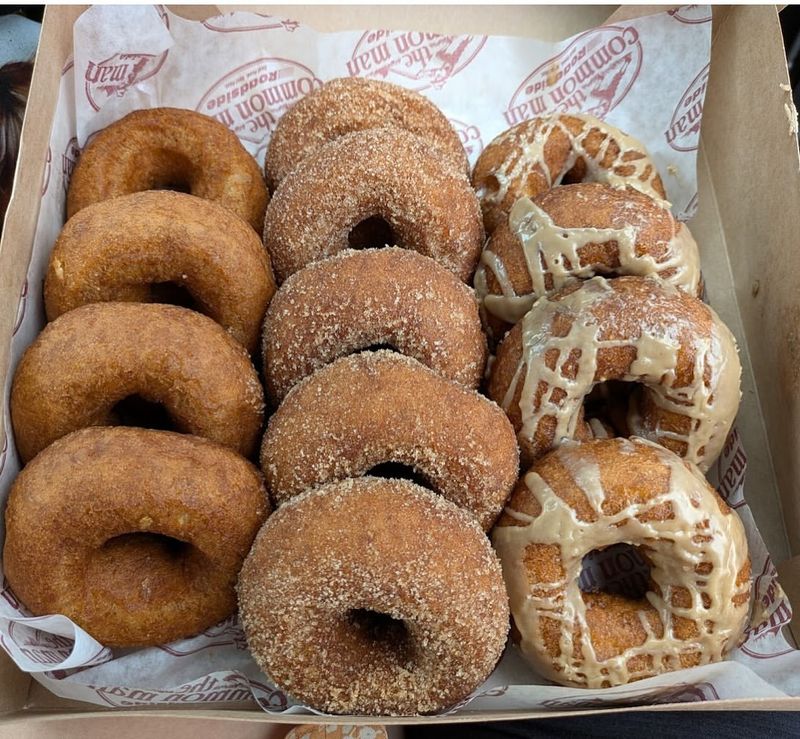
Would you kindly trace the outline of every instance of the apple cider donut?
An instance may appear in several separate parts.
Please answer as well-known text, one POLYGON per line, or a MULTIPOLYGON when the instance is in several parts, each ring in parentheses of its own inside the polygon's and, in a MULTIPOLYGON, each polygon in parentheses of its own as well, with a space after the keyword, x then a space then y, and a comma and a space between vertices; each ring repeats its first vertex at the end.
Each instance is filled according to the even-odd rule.
POLYGON ((104 645, 113 647, 150 646, 197 634, 232 614, 236 605, 235 585, 242 562, 270 507, 259 470, 234 452, 204 439, 162 431, 109 427, 81 429, 54 442, 23 469, 12 486, 6 511, 6 536, 2 559, 10 586, 34 615, 64 614, 104 645))
POLYGON ((359 251, 349 250, 307 266, 284 282, 271 305, 264 324, 264 371, 268 397, 277 405, 295 384, 309 374, 339 357, 378 345, 390 346, 466 387, 477 388, 482 378, 486 357, 486 344, 473 291, 447 270, 429 258, 409 250, 391 247, 359 251))
POLYGON ((330 80, 297 102, 279 121, 271 137, 265 163, 267 184, 272 191, 301 160, 314 155, 322 145, 350 132, 380 128, 401 128, 422 138, 458 171, 468 172, 467 157, 458 135, 444 114, 431 102, 421 94, 387 82, 356 77, 330 80))
POLYGON ((83 305, 49 323, 22 356, 13 378, 10 407, 16 445, 22 460, 27 461, 57 439, 83 427, 116 425, 115 404, 133 395, 163 406, 176 430, 210 439, 248 456, 255 448, 261 431, 263 416, 263 390, 245 349, 214 321, 196 312, 177 306, 111 302, 83 305))
MULTIPOLYGON (((472 277, 483 243, 484 235, 478 202, 466 176, 452 168, 428 143, 417 136, 401 129, 371 129, 347 134, 320 147, 314 155, 305 159, 283 179, 272 199, 265 220, 264 237, 279 283, 309 263, 348 249, 352 230, 371 219, 381 219, 392 230, 387 243, 411 249, 434 259, 466 282, 472 277)), ((384 246, 384 241, 367 246, 384 246)))
POLYGON ((483 251, 474 281, 486 325, 497 339, 524 315, 539 297, 579 279, 586 279, 596 275, 655 275, 693 295, 698 295, 700 286, 700 266, 698 248, 687 227, 674 219, 670 212, 651 198, 629 187, 624 189, 600 183, 581 183, 557 187, 542 193, 534 199, 522 198, 514 204, 508 220, 495 229, 483 251))
POLYGON ((274 503, 281 504, 308 489, 334 480, 364 475, 377 466, 392 463, 408 465, 439 494, 470 511, 487 531, 499 514, 518 474, 518 455, 512 427, 499 407, 479 394, 447 380, 410 357, 383 350, 344 357, 320 369, 294 387, 270 420, 261 448, 261 462, 274 503))
POLYGON ((166 189, 182 190, 198 197, 214 201, 234 212, 260 233, 268 200, 266 185, 257 162, 244 148, 235 134, 220 122, 191 110, 162 107, 134 111, 100 131, 85 147, 71 177, 67 198, 67 218, 93 203, 143 190, 166 189))
POLYGON ((383 715, 411 715, 438 712, 465 698, 489 676, 503 652, 509 625, 508 604, 499 561, 474 518, 453 504, 408 481, 367 477, 332 483, 293 499, 273 514, 260 531, 242 569, 238 585, 240 613, 249 648, 258 665, 280 688, 315 709, 332 713, 383 715))
POLYGON ((275 288, 268 256, 256 233, 233 213, 212 202, 181 193, 149 190, 93 204, 76 213, 61 231, 51 255, 44 286, 46 312, 49 321, 85 303, 113 301, 163 302, 157 290, 163 283, 173 283, 186 289, 199 310, 216 321, 251 352, 256 349, 264 315, 275 288))
POLYGON ((667 206, 663 184, 654 164, 642 143, 611 125, 587 114, 555 115, 523 121, 497 136, 482 152, 473 169, 472 181, 480 199, 486 231, 490 233, 506 220, 514 203, 521 197, 532 198, 558 185, 583 181, 597 181, 621 188, 630 187, 640 191, 667 206))
POLYGON ((726 505, 696 467, 663 448, 645 440, 616 438, 583 443, 568 442, 537 462, 518 483, 492 535, 494 547, 501 558, 515 629, 523 655, 543 677, 565 685, 592 688, 610 687, 671 671, 718 661, 739 643, 748 617, 750 597, 750 564, 744 528, 737 514, 726 505), (584 555, 622 542, 636 547, 650 566, 649 591, 639 599, 603 592, 580 592, 579 581, 584 555))
POLYGON ((573 439, 581 430, 583 401, 595 384, 613 380, 641 384, 640 392, 632 394, 627 415, 628 434, 652 439, 707 471, 720 452, 739 408, 741 368, 734 338, 715 312, 701 301, 671 286, 649 278, 622 277, 612 280, 596 277, 567 287, 539 301, 507 335, 499 347, 488 385, 488 395, 505 409, 517 433, 524 462, 530 463, 565 439, 573 439))

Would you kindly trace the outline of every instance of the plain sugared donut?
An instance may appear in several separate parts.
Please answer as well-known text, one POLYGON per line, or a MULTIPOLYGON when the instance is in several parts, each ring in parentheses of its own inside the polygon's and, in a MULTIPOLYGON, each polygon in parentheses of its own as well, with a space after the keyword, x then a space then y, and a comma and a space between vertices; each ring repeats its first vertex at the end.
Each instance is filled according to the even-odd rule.
POLYGON ((148 191, 115 198, 88 206, 71 218, 60 233, 51 255, 44 287, 45 306, 49 321, 85 303, 111 301, 162 302, 158 288, 167 283, 178 285, 190 294, 199 310, 215 320, 252 353, 256 348, 264 315, 275 288, 268 256, 259 238, 249 226, 231 212, 212 202, 181 193, 165 191, 148 191))
POLYGON ((399 352, 413 357, 446 377, 467 387, 476 388, 482 379, 486 356, 486 344, 473 291, 447 270, 426 256, 399 247, 359 251, 349 250, 307 266, 284 282, 267 312, 263 335, 264 371, 268 397, 277 405, 295 384, 309 374, 339 357, 378 345, 389 346, 399 352))
POLYGON ((86 426, 115 425, 114 405, 133 395, 164 406, 176 430, 210 439, 248 456, 257 444, 263 421, 263 390, 245 349, 214 321, 194 311, 174 306, 132 303, 94 303, 77 308, 49 323, 25 352, 16 369, 11 392, 10 407, 16 447, 25 462, 60 437, 86 426))
POLYGON ((655 275, 693 295, 697 295, 700 287, 700 268, 698 248, 687 227, 674 219, 669 210, 660 203, 630 187, 623 189, 600 183, 580 183, 552 188, 532 200, 523 197, 515 203, 508 218, 495 229, 483 251, 474 282, 481 303, 487 327, 494 338, 499 338, 528 311, 537 298, 577 280, 598 275, 655 275))
POLYGON ((749 614, 750 568, 747 542, 741 520, 713 490, 698 469, 662 447, 640 439, 611 439, 563 446, 540 460, 519 482, 491 538, 502 562, 518 641, 523 654, 543 677, 565 685, 593 688, 609 687, 678 669, 720 661, 739 642, 749 614), (650 566, 649 592, 639 600, 605 592, 580 592, 579 579, 585 554, 621 543, 635 546, 650 566))
POLYGON ((230 450, 201 438, 160 431, 109 427, 82 429, 54 442, 23 469, 12 486, 5 515, 6 531, 2 562, 11 588, 34 615, 64 614, 106 646, 144 646, 165 643, 200 632, 232 614, 236 605, 235 585, 240 566, 269 510, 262 478, 254 466, 230 450))
MULTIPOLYGON (((434 259, 466 282, 474 271, 484 240, 478 201, 464 173, 453 169, 425 140, 400 129, 372 129, 347 134, 320 147, 314 155, 305 159, 282 180, 267 210, 264 237, 279 283, 309 263, 348 249, 350 232, 365 221, 381 218, 391 230, 390 244, 411 249, 434 259)), ((366 245, 381 247, 383 242, 366 245)))
POLYGON ((518 454, 512 427, 500 408, 483 396, 446 379, 409 357, 384 350, 343 357, 317 371, 294 387, 271 419, 262 444, 261 462, 273 500, 279 505, 308 489, 335 480, 364 475, 380 464, 395 463, 409 466, 439 494, 472 512, 486 531, 492 526, 515 482, 518 470, 518 454))
POLYGON ((410 715, 439 711, 466 697, 488 677, 503 651, 508 630, 508 604, 499 563, 484 534, 471 516, 451 503, 408 481, 367 477, 330 484, 292 500, 268 518, 244 564, 238 584, 240 614, 251 653, 264 672, 283 690, 315 709, 333 713, 384 715, 410 715))
POLYGON ((486 231, 490 233, 507 218, 515 202, 522 197, 532 198, 558 185, 583 181, 596 181, 623 188, 631 187, 661 202, 666 198, 663 184, 654 164, 642 143, 618 129, 590 115, 575 114, 571 115, 554 115, 525 121, 501 133, 482 152, 473 169, 472 181, 480 199, 486 231))
POLYGON ((458 135, 446 117, 433 103, 418 93, 387 82, 354 77, 330 80, 295 104, 279 121, 271 137, 265 163, 267 184, 273 191, 288 173, 304 158, 314 155, 322 145, 350 132, 380 128, 399 128, 417 135, 449 162, 458 171, 468 172, 467 157, 458 135))
POLYGON ((67 218, 93 203, 139 191, 159 189, 182 190, 198 197, 214 201, 233 212, 260 232, 268 199, 267 189, 258 164, 244 148, 235 134, 220 122, 190 110, 170 108, 154 108, 134 111, 100 131, 85 147, 70 180, 67 201, 67 218))
POLYGON ((488 394, 505 409, 516 430, 524 462, 532 462, 565 439, 575 438, 582 419, 583 401, 595 384, 611 380, 642 384, 641 392, 632 394, 627 416, 628 434, 652 439, 706 470, 719 455, 739 406, 741 368, 733 335, 710 307, 675 287, 650 278, 622 277, 611 280, 595 277, 541 299, 507 335, 498 349, 488 386, 488 394))

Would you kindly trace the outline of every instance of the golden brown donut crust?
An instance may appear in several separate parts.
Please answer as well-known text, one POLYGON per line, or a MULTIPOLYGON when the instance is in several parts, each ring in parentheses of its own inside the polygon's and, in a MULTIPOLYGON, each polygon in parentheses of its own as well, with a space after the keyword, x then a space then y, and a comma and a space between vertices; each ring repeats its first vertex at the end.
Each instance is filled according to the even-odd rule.
POLYGON ((65 614, 105 646, 149 646, 191 636, 230 616, 236 605, 235 584, 241 564, 270 507, 259 470, 232 451, 204 439, 167 432, 120 427, 83 429, 57 440, 24 468, 13 484, 5 513, 6 535, 2 561, 11 588, 34 615, 65 614), (155 534, 185 542, 182 552, 171 551, 155 534))
POLYGON ((471 511, 486 531, 492 526, 517 478, 518 454, 513 431, 501 409, 489 400, 446 379, 409 357, 384 350, 343 357, 317 371, 294 387, 270 420, 261 448, 261 462, 273 500, 279 505, 308 489, 341 478, 362 476, 377 465, 392 462, 408 465, 428 481, 433 489, 449 500, 471 511))
POLYGON ((536 298, 579 279, 585 279, 598 275, 655 275, 693 295, 698 295, 701 286, 698 248, 687 227, 675 221, 670 211, 660 203, 632 188, 621 188, 602 183, 588 182, 556 187, 539 195, 534 200, 515 203, 512 216, 499 224, 485 246, 475 277, 475 285, 491 335, 498 339, 531 307, 536 298))
POLYGON ((240 612, 249 647, 257 663, 283 690, 316 709, 334 713, 382 715, 410 715, 439 711, 466 697, 488 677, 503 651, 508 629, 508 604, 499 564, 483 532, 466 512, 428 491, 406 481, 366 477, 333 483, 289 501, 267 520, 243 566, 238 586, 240 612), (368 611, 394 618, 393 638, 379 636, 353 614, 368 611))
POLYGON ((279 283, 307 264, 347 249, 350 231, 364 220, 374 217, 382 218, 391 228, 395 245, 411 249, 434 259, 466 282, 474 271, 484 239, 478 201, 465 175, 452 169, 423 139, 400 129, 374 129, 350 133, 320 147, 314 155, 304 160, 281 182, 267 210, 264 238, 279 283))
POLYGON ((607 687, 721 659, 739 642, 749 612, 750 564, 744 529, 738 517, 713 490, 697 468, 663 448, 640 439, 609 439, 563 445, 537 462, 518 483, 493 533, 493 542, 502 562, 518 639, 525 655, 541 675, 563 684, 584 687, 607 687), (639 600, 604 592, 581 592, 578 585, 584 555, 620 542, 635 545, 650 565, 650 595, 639 600))
POLYGON ((113 408, 117 402, 134 394, 165 407, 177 430, 208 438, 248 456, 257 444, 263 421, 263 390, 245 349, 214 321, 196 312, 175 306, 132 303, 94 303, 77 308, 51 322, 23 354, 13 378, 10 407, 16 445, 22 460, 27 461, 55 440, 82 427, 114 425, 113 408))
POLYGON ((266 185, 257 162, 244 148, 235 134, 220 122, 194 111, 165 107, 133 111, 99 132, 85 147, 71 177, 67 198, 67 218, 91 204, 138 191, 160 189, 184 189, 195 196, 214 201, 233 212, 260 232, 268 199, 266 185))
POLYGON ((411 356, 442 375, 470 388, 477 388, 482 378, 486 357, 486 344, 473 291, 447 270, 429 258, 405 249, 392 247, 360 251, 350 250, 307 266, 284 282, 267 312, 263 337, 264 372, 268 397, 276 406, 296 383, 316 370, 341 356, 378 345, 389 345, 401 353, 411 356))
POLYGON ((259 238, 248 224, 231 212, 213 202, 181 193, 166 191, 146 191, 93 204, 76 213, 63 228, 55 244, 45 277, 44 296, 48 321, 85 303, 114 301, 159 302, 152 288, 153 284, 171 282, 186 289, 201 312, 215 320, 252 353, 257 347, 262 321, 275 287, 268 256, 259 238))
POLYGON ((602 181, 620 187, 630 186, 662 201, 666 196, 662 181, 644 146, 639 141, 607 123, 588 115, 570 115, 554 115, 525 121, 501 133, 483 150, 473 169, 472 181, 480 199, 486 231, 490 233, 506 219, 514 203, 521 197, 533 198, 557 185, 585 181, 602 181))
POLYGON ((350 132, 380 128, 400 128, 421 137, 459 172, 468 172, 467 157, 458 135, 442 112, 429 100, 418 93, 387 82, 354 77, 333 79, 300 100, 279 121, 272 135, 266 157, 265 170, 268 187, 273 191, 290 171, 303 159, 314 155, 322 145, 350 132))
POLYGON ((575 284, 538 301, 532 310, 506 335, 497 352, 488 383, 488 395, 505 409, 517 433, 523 460, 528 465, 566 438, 576 438, 581 429, 583 400, 595 383, 618 380, 643 384, 642 393, 633 396, 627 423, 633 434, 651 439, 707 470, 720 452, 739 407, 741 368, 733 336, 710 307, 674 287, 649 278, 627 276, 609 280, 599 277, 575 284))

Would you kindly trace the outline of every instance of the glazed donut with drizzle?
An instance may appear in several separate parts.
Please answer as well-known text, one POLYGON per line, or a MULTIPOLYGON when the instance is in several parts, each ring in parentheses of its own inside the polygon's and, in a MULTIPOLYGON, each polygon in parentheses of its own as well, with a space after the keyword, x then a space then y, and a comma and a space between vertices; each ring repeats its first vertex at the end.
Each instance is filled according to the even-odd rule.
POLYGON ((491 538, 501 560, 521 652, 543 677, 565 685, 592 688, 609 687, 678 669, 721 660, 739 642, 748 616, 750 596, 750 565, 744 529, 739 518, 714 491, 696 467, 663 448, 641 439, 613 439, 565 444, 536 463, 519 482, 491 538), (621 543, 636 546, 650 567, 648 592, 639 599, 603 592, 580 592, 579 581, 583 559, 588 553, 621 543))
POLYGON ((706 471, 718 456, 738 410, 741 368, 733 335, 710 307, 672 286, 650 278, 622 277, 611 280, 595 277, 540 299, 507 335, 499 347, 488 384, 488 395, 504 408, 516 430, 524 462, 532 462, 565 439, 573 439, 581 432, 583 400, 596 384, 612 380, 641 384, 631 396, 627 416, 627 435, 644 436, 668 448, 706 471))
POLYGON ((522 197, 532 198, 558 185, 586 181, 602 182, 620 188, 631 187, 659 201, 665 201, 666 195, 662 181, 643 144, 615 127, 590 115, 574 114, 536 118, 523 122, 500 134, 483 150, 473 169, 472 181, 480 199, 486 231, 490 233, 506 220, 515 202, 522 197))
POLYGON ((676 221, 669 211, 651 198, 630 187, 623 189, 600 183, 579 183, 553 188, 531 200, 525 196, 515 203, 508 218, 495 229, 483 251, 474 281, 485 325, 491 338, 498 339, 529 310, 537 298, 577 280, 598 275, 654 275, 696 296, 701 284, 698 248, 686 225, 676 221))

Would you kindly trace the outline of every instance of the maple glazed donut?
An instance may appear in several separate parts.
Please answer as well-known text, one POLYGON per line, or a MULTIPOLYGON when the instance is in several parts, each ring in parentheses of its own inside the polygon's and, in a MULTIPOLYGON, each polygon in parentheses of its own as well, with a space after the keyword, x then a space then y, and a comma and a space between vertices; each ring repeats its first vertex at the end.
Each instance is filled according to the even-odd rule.
POLYGON ((482 152, 473 169, 472 181, 480 199, 486 231, 490 233, 506 219, 516 201, 522 197, 532 198, 558 185, 586 181, 596 181, 623 188, 631 187, 657 200, 667 207, 665 189, 655 166, 642 143, 613 126, 589 115, 571 114, 536 118, 520 123, 497 136, 482 152))
POLYGON ((356 77, 332 79, 300 100, 280 119, 272 135, 266 155, 265 170, 268 187, 273 191, 288 173, 303 159, 316 153, 322 145, 350 132, 379 128, 395 127, 408 131, 422 138, 458 171, 468 172, 468 161, 459 136, 443 113, 431 102, 421 94, 387 82, 356 77))
POLYGON ((492 526, 517 478, 518 454, 513 431, 501 409, 481 395, 448 380, 411 358, 384 350, 344 357, 322 368, 294 387, 270 420, 261 448, 261 463, 273 501, 279 505, 310 488, 340 479, 368 474, 375 467, 389 463, 407 465, 445 498, 469 510, 487 531, 492 526))
POLYGON ((483 309, 485 322, 493 337, 499 337, 528 311, 537 298, 577 280, 597 275, 654 275, 692 295, 698 295, 701 283, 698 247, 685 224, 677 222, 668 210, 649 197, 631 188, 617 188, 601 183, 581 183, 556 187, 532 199, 522 197, 513 206, 509 218, 495 229, 483 251, 474 282, 483 309))
POLYGON ((261 476, 255 467, 231 450, 197 437, 145 429, 100 427, 80 430, 54 442, 22 470, 12 486, 6 510, 6 536, 2 558, 9 584, 33 615, 64 614, 103 644, 112 647, 156 645, 199 633, 232 614, 236 605, 235 585, 242 562, 270 508, 261 476))
POLYGON ((71 177, 67 198, 67 218, 93 203, 144 190, 165 189, 182 190, 198 197, 214 201, 233 212, 260 232, 268 199, 266 185, 257 162, 244 148, 235 134, 219 121, 190 110, 163 107, 133 111, 100 131, 85 147, 71 177))
POLYGON ((500 565, 490 543, 472 517, 453 504, 408 481, 365 477, 330 484, 291 500, 275 512, 262 528, 243 566, 238 585, 240 613, 250 652, 261 668, 282 689, 313 708, 332 713, 383 715, 411 715, 441 711, 466 697, 488 677, 504 650, 509 624, 508 605, 500 565))
POLYGON ((491 537, 500 556, 517 636, 523 655, 544 678, 566 685, 591 688, 609 687, 667 672, 720 660, 739 643, 749 614, 750 564, 744 528, 739 518, 714 491, 697 468, 661 447, 641 439, 613 439, 565 444, 536 463, 518 483, 491 537), (636 546, 650 567, 649 591, 639 599, 603 592, 580 592, 579 581, 584 555, 620 543, 636 546))
POLYGON ((273 196, 266 213, 264 237, 278 281, 282 281, 309 263, 349 248, 351 232, 366 222, 380 218, 392 233, 377 242, 368 242, 366 246, 398 245, 431 257, 466 282, 472 277, 483 244, 484 234, 477 199, 465 174, 454 170, 425 140, 400 129, 371 129, 347 134, 321 146, 314 155, 303 160, 283 180, 273 196))
POLYGON ((339 357, 375 346, 390 346, 466 387, 477 388, 482 378, 486 357, 486 344, 473 291, 450 272, 429 258, 412 251, 392 247, 359 251, 349 250, 307 266, 284 281, 268 311, 264 326, 264 372, 268 397, 277 405, 298 381, 339 357))
POLYGON ((256 349, 266 308, 275 290, 275 285, 266 251, 256 233, 233 213, 212 202, 181 193, 149 190, 93 204, 76 213, 65 225, 54 246, 45 279, 44 294, 47 316, 49 321, 85 303, 111 301, 166 302, 157 290, 164 282, 179 285, 190 294, 199 311, 214 319, 251 352, 256 349))
POLYGON ((631 395, 627 416, 628 434, 652 439, 706 470, 719 455, 739 406, 741 369, 734 338, 715 312, 701 301, 671 286, 649 278, 622 277, 611 280, 595 277, 540 299, 499 345, 488 386, 488 395, 505 409, 517 433, 523 460, 528 464, 565 439, 575 438, 581 429, 583 401, 595 384, 613 380, 640 384, 640 391, 631 395))
POLYGON ((109 302, 85 305, 68 312, 47 325, 22 356, 13 378, 10 406, 16 446, 23 461, 27 461, 58 438, 87 426, 119 425, 114 406, 132 395, 163 406, 176 430, 210 439, 248 456, 257 444, 263 421, 263 390, 245 349, 214 321, 192 310, 166 305, 109 302))

